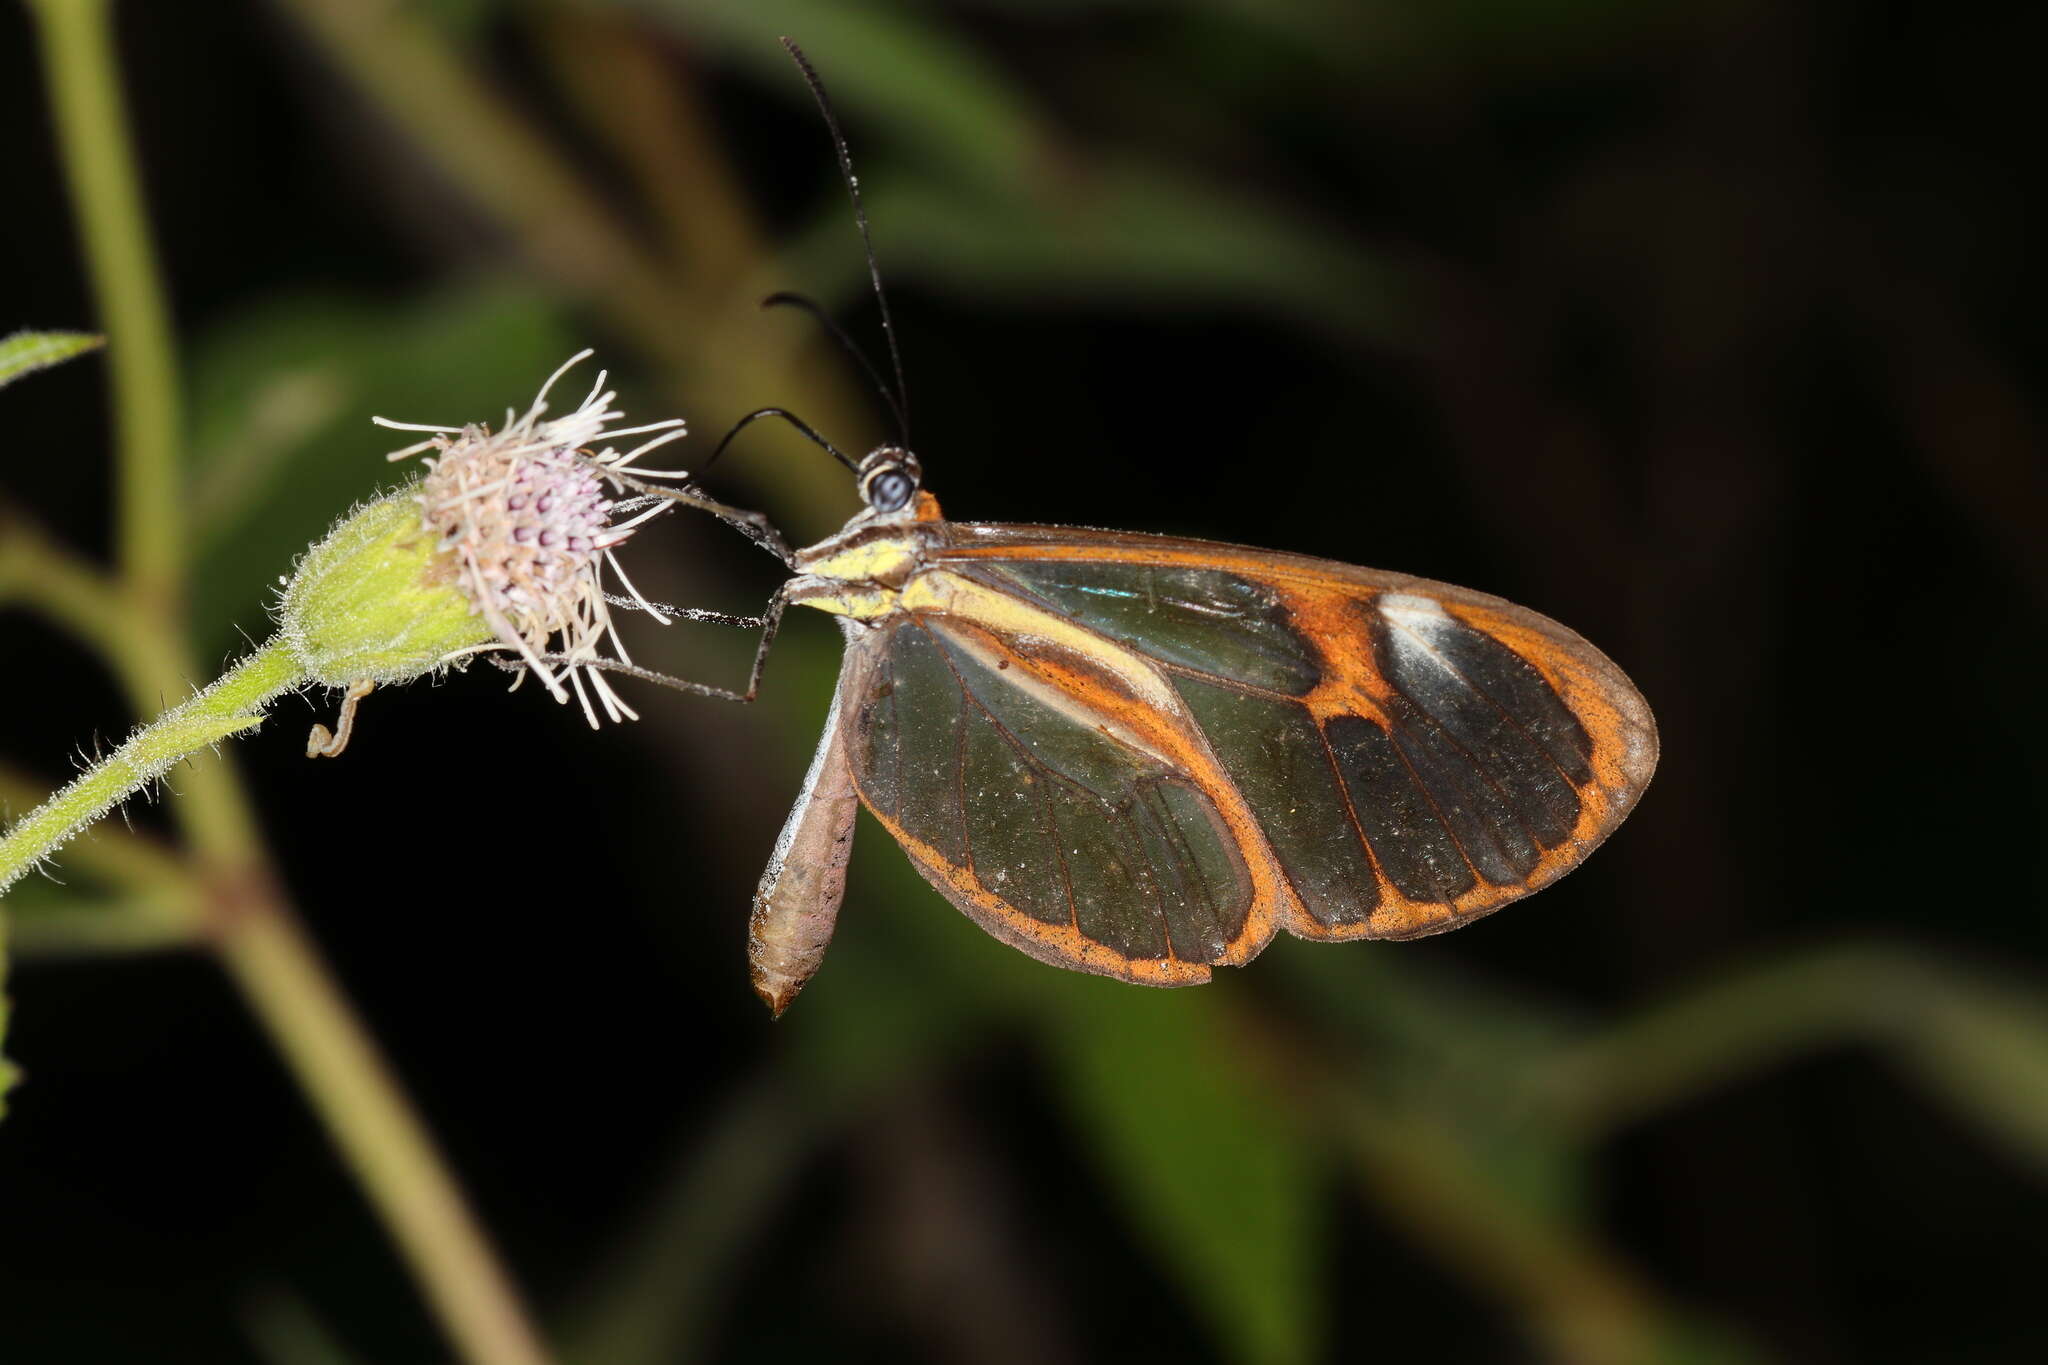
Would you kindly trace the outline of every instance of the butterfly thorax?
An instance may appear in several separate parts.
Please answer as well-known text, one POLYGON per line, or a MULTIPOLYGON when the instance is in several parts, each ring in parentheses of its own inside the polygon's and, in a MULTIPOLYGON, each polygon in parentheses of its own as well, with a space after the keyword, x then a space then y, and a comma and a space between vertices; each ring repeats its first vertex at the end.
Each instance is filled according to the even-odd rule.
POLYGON ((921 492, 911 506, 894 513, 865 512, 852 519, 839 533, 797 553, 798 576, 785 591, 789 601, 855 619, 874 620, 899 610, 902 590, 927 566, 929 549, 944 538, 945 528, 936 500, 921 492))

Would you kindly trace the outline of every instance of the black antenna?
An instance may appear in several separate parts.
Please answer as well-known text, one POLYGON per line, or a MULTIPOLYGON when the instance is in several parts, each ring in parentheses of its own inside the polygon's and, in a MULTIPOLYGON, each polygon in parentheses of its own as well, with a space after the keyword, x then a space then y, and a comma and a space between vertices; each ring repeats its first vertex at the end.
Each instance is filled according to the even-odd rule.
POLYGON ((778 407, 765 407, 751 412, 740 418, 718 443, 711 454, 693 473, 700 477, 722 454, 738 434, 755 421, 767 417, 774 417, 782 419, 811 441, 826 451, 848 469, 857 473, 860 467, 859 462, 846 455, 808 424, 789 411, 778 407))
POLYGON ((859 364, 888 406, 894 418, 900 444, 908 446, 906 414, 896 395, 888 386, 868 356, 847 333, 815 300, 800 294, 779 291, 764 298, 760 306, 764 309, 779 306, 795 307, 811 315, 859 364))
POLYGON ((892 406, 896 412, 904 445, 909 443, 907 388, 898 344, 881 279, 867 219, 862 204, 848 146, 821 79, 798 45, 785 35, 780 41, 796 63, 812 92, 832 136, 843 179, 851 199, 857 226, 863 241, 872 284, 875 293, 895 375, 898 399, 892 406))

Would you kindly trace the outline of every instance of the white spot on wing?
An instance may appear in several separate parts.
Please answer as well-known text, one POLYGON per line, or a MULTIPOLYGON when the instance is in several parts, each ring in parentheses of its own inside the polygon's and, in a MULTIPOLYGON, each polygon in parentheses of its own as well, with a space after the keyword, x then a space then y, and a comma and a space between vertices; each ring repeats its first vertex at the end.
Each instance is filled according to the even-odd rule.
POLYGON ((1433 599, 1412 594, 1388 593, 1379 599, 1376 607, 1391 628, 1388 638, 1399 660, 1408 665, 1424 664, 1449 672, 1448 666, 1428 647, 1428 640, 1444 626, 1453 622, 1440 603, 1433 599))
POLYGON ((1395 624, 1408 624, 1402 618, 1426 618, 1437 621, 1450 619, 1441 604, 1433 599, 1411 594, 1389 593, 1381 596, 1378 602, 1379 611, 1395 624))

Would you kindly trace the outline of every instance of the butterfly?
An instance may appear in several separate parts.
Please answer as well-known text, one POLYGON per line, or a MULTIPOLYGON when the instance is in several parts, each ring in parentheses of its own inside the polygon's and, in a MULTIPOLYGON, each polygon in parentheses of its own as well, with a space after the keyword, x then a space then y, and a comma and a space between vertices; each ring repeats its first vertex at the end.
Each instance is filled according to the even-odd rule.
POLYGON ((1659 749, 1651 711, 1621 670, 1575 633, 1523 607, 1450 585, 1311 558, 1201 541, 1059 527, 946 522, 907 450, 883 446, 862 462, 866 507, 838 535, 801 552, 784 600, 839 616, 847 650, 823 740, 757 895, 749 941, 756 989, 779 1015, 817 966, 843 890, 856 806, 864 803, 935 889, 994 936, 1046 962, 1153 986, 1187 985, 1256 956, 1280 928, 1307 939, 1410 938, 1455 928, 1546 886, 1584 859, 1623 820, 1650 780, 1659 749))
MULTIPOLYGON (((1152 986, 1188 986, 1255 957, 1280 930, 1311 940, 1404 939, 1451 930, 1551 884, 1618 828, 1650 781, 1659 752, 1651 709, 1623 672, 1580 636, 1535 612, 1466 588, 1298 555, 1125 532, 946 521, 906 443, 851 460, 784 408, 749 413, 718 448, 756 417, 782 417, 853 470, 865 507, 834 537, 792 553, 760 518, 689 496, 774 548, 795 571, 771 603, 748 692, 716 694, 751 699, 784 606, 833 614, 845 633, 845 659, 817 753, 755 896, 748 944, 754 988, 779 1016, 819 967, 842 901, 856 813, 864 804, 935 890, 996 938, 1050 964, 1152 986)), ((877 381, 907 431, 902 369, 846 145, 816 72, 785 39, 827 117, 862 234, 896 373, 896 393, 877 381)))

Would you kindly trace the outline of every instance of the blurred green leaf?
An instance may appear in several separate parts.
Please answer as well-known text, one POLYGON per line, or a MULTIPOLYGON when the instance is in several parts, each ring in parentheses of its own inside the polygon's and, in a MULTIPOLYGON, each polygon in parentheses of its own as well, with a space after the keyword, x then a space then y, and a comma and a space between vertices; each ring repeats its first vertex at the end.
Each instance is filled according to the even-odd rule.
POLYGON ((1166 1267, 1178 1276, 1192 1304, 1215 1325, 1230 1359, 1286 1365, 1318 1357, 1324 1325, 1319 1266, 1323 1230, 1318 1211, 1325 1190, 1319 1156, 1271 1087, 1282 1078, 1256 1075, 1260 1053, 1231 1031, 1222 985, 1173 993, 1146 991, 1093 978, 1047 977, 1045 1035, 1067 1099, 1109 1186, 1166 1267))
MULTIPOLYGON (((484 283, 397 305, 327 296, 288 297, 221 326, 199 340, 190 367, 194 425, 192 475, 195 504, 210 519, 195 527, 202 549, 195 585, 195 613, 211 650, 234 645, 231 624, 259 637, 265 631, 265 591, 348 508, 418 471, 386 463, 383 454, 406 441, 370 424, 372 414, 425 424, 501 423, 507 407, 525 408, 542 381, 578 347, 551 305, 523 286, 484 283)), ((602 359, 585 363, 592 380, 602 359)))
POLYGON ((269 1365, 360 1365, 359 1359, 350 1353, 332 1330, 303 1298, 287 1291, 277 1290, 260 1297, 244 1312, 244 1328, 256 1356, 269 1365))
MULTIPOLYGON (((760 74, 774 88, 807 102, 809 93, 777 40, 785 35, 795 38, 815 65, 840 111, 885 125, 905 143, 943 162, 948 175, 968 178, 989 188, 1010 184, 1043 154, 1046 137, 1026 98, 958 36, 909 13, 833 0, 786 0, 771 6, 752 0, 628 0, 634 6, 687 33, 760 74)), ((831 153, 820 129, 821 170, 831 153)))
POLYGON ((678 1365, 702 1357, 745 1249, 760 1234, 834 1115, 820 1112, 810 1088, 791 1085, 781 1068, 770 1068, 726 1102, 708 1123, 697 1126, 684 1159, 658 1192, 644 1202, 645 1211, 627 1247, 595 1276, 589 1297, 557 1333, 562 1359, 575 1365, 678 1365))
POLYGON ((1380 1104, 1337 1088, 1325 1099, 1354 1159, 1353 1168, 1366 1195, 1414 1241, 1480 1294, 1515 1313, 1543 1358, 1594 1365, 1732 1365, 1761 1359, 1743 1341, 1662 1295, 1601 1240, 1582 1215, 1561 1215, 1528 1205, 1501 1188, 1487 1162, 1475 1159, 1456 1128, 1417 1108, 1380 1104))
POLYGON ((1916 950, 1880 943, 1848 943, 1746 964, 1660 1002, 1577 1045, 1564 1048, 1540 1070, 1538 1083, 1562 1125, 1594 1137, 1671 1105, 1692 1102, 1732 1079, 1776 1066, 1823 1047, 1860 1042, 1888 1049, 1906 1070, 1962 1117, 2031 1161, 2048 1167, 2048 1000, 2037 985, 2008 981, 1916 950))
POLYGON ((487 38, 489 25, 505 7, 501 0, 414 0, 409 7, 437 29, 451 37, 467 41, 481 42, 487 38))
POLYGON ((337 365, 276 372, 248 400, 237 430, 208 449, 192 488, 193 521, 215 539, 215 529, 240 525, 278 477, 282 466, 324 429, 336 425, 353 397, 337 365))
MULTIPOLYGON (((1346 232, 1298 220, 1236 189, 1207 183, 1146 161, 1066 145, 1019 91, 953 34, 907 13, 814 0, 764 7, 745 0, 631 0, 635 5, 689 30, 802 99, 803 89, 775 39, 789 33, 803 43, 844 112, 887 133, 890 145, 922 153, 916 167, 896 166, 863 177, 863 195, 882 235, 884 262, 911 262, 954 284, 1035 296, 1051 285, 1080 295, 1246 303, 1384 341, 1403 326, 1391 271, 1361 254, 1346 232)), ((790 275, 812 291, 847 297, 866 284, 843 197, 834 191, 816 224, 793 249, 790 275)), ((852 133, 858 164, 873 165, 858 128, 852 133)))
MULTIPOLYGON (((955 183, 901 172, 875 179, 866 196, 871 217, 886 225, 888 259, 914 263, 919 271, 956 287, 1034 301, 1052 289, 1095 303, 1137 300, 1178 307, 1221 304, 1244 305, 1385 344, 1403 335, 1405 313, 1393 274, 1341 238, 1229 190, 1133 163, 1100 165, 1041 197, 977 195, 955 183)), ((833 205, 787 252, 789 276, 843 300, 865 287, 864 267, 841 205, 833 205)))
POLYGON ((1003 986, 1007 962, 984 974, 959 968, 948 947, 954 930, 980 935, 920 878, 886 832, 864 815, 856 834, 856 850, 848 882, 852 890, 822 971, 776 1027, 787 1032, 812 1097, 835 1106, 852 1097, 884 1092, 903 1075, 975 1045, 1015 996, 1003 986))
POLYGON ((1339 1041, 1368 1103, 1432 1116, 1501 1193, 1534 1213, 1558 1215, 1583 1211, 1588 1176, 1585 1151, 1532 1084, 1563 1048, 1583 1037, 1584 1027, 1568 1015, 1463 975, 1422 945, 1366 944, 1332 947, 1289 940, 1275 944, 1261 960, 1292 987, 1291 1000, 1320 1023, 1319 1033, 1339 1041))
POLYGON ((92 956, 152 952, 194 946, 198 940, 198 909, 187 885, 171 884, 127 894, 85 894, 70 887, 30 882, 9 890, 8 909, 13 918, 13 955, 19 959, 92 956))
POLYGON ((1920 1004, 1908 1026, 1896 1029, 1903 1062, 1931 1092, 1943 1098, 1963 1117, 2008 1146, 2016 1155, 2048 1169, 2048 1000, 2038 988, 2001 981, 1960 968, 1933 970, 1917 994, 1920 1004))
POLYGON ((1352 1051, 1380 1069, 1407 1071, 1417 1080, 1471 1075, 1477 1088, 1497 1090, 1512 1074, 1585 1034, 1585 1026, 1562 1009, 1545 1006, 1458 971, 1451 960, 1423 944, 1371 943, 1333 947, 1288 938, 1276 941, 1260 961, 1287 981, 1291 999, 1353 1045, 1352 1051))
POLYGON ((104 345, 104 337, 87 333, 22 331, 0 339, 0 387, 4 387, 31 372, 52 366, 104 345))
POLYGON ((1899 991, 1897 955, 1885 947, 1845 944, 1748 963, 1722 972, 1690 989, 1673 993, 1559 1051, 1535 1079, 1562 1125, 1595 1138, 1672 1104, 1693 1101, 1736 1076, 1750 1074, 1827 1044, 1877 1035, 1880 1018, 1906 998, 1899 991))

